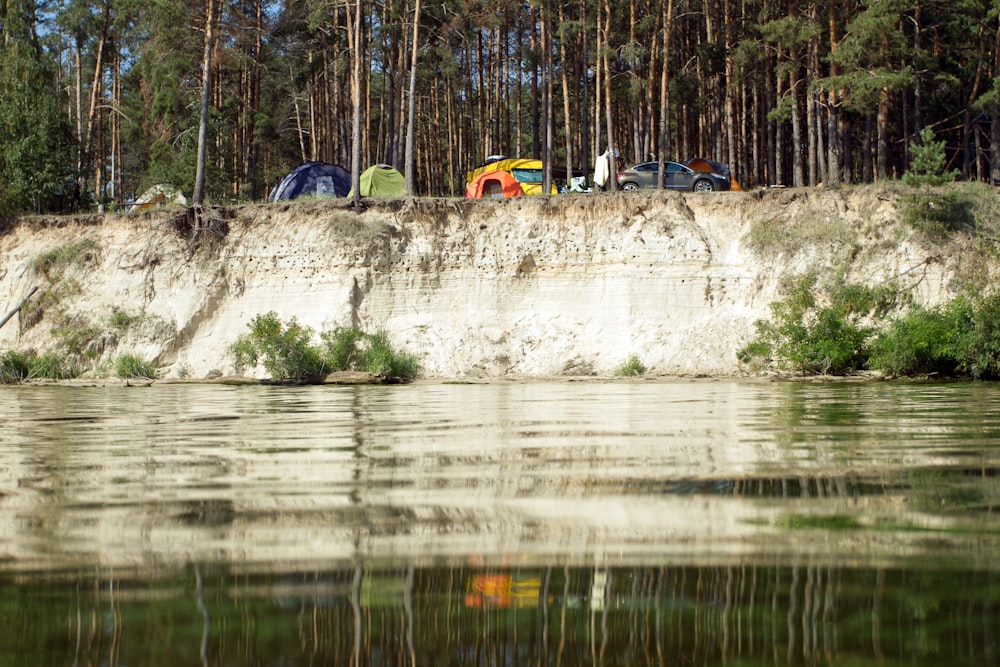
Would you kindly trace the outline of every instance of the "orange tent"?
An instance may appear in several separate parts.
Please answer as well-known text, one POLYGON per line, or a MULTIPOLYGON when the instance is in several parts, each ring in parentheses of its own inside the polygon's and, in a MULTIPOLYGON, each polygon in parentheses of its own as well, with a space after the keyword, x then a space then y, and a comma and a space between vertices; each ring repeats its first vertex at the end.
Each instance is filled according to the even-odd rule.
POLYGON ((728 165, 723 164, 701 158, 693 158, 686 161, 685 164, 696 171, 719 174, 729 178, 732 191, 742 191, 741 187, 738 183, 732 176, 728 165))
POLYGON ((466 190, 465 198, 493 198, 518 197, 524 194, 521 185, 508 171, 494 170, 479 175, 470 182, 466 190))

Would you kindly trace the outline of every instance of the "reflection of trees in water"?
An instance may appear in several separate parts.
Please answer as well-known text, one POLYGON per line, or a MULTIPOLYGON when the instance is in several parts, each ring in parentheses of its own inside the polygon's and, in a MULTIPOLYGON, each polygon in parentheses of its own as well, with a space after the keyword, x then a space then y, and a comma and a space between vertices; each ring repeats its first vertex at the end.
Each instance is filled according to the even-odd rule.
MULTIPOLYGON (((53 595, 18 596, 24 608, 7 610, 33 628, 30 636, 53 650, 70 650, 37 664, 169 664, 180 655, 209 664, 489 665, 680 665, 725 662, 761 664, 832 664, 872 659, 934 665, 945 659, 995 665, 996 602, 1000 597, 1000 579, 995 572, 853 568, 822 565, 757 565, 587 568, 545 567, 533 569, 469 567, 372 570, 363 568, 280 575, 233 575, 204 568, 185 573, 183 580, 130 582, 82 581, 65 609, 56 608, 53 595), (45 626, 53 637, 65 637, 67 617, 74 619, 75 646, 45 641, 45 626), (205 618, 213 619, 206 639, 205 618)), ((12 626, 0 632, 0 641, 25 643, 25 633, 12 626)))

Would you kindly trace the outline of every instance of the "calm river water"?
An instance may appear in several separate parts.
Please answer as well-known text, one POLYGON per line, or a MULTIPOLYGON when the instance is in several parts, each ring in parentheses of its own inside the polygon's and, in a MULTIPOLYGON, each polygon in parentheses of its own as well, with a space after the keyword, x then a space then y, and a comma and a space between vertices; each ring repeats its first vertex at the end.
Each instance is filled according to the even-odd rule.
POLYGON ((163 385, 130 388, 0 387, 0 665, 411 665, 1000 665, 1000 388, 993 384, 954 384, 660 380, 298 387, 163 385))

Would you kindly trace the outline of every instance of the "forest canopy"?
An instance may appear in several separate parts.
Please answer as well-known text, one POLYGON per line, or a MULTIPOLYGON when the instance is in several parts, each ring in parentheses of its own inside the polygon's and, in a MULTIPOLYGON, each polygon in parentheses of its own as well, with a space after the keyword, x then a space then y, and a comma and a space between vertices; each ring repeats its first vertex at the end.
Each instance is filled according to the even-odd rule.
POLYGON ((768 0, 531 0, 519 3, 489 0, 4 0, 0 13, 0 213, 119 209, 151 185, 170 181, 188 194, 202 186, 205 200, 216 204, 263 199, 287 171, 304 162, 324 161, 356 171, 380 162, 407 173, 408 191, 417 195, 460 196, 467 171, 492 154, 543 159, 547 176, 592 170, 597 156, 610 150, 619 168, 648 160, 702 157, 728 163, 742 187, 831 185, 899 178, 909 169, 912 146, 928 127, 945 148, 946 168, 965 178, 994 182, 1000 177, 1000 47, 1000 3, 996 0, 818 0, 791 2, 768 0))

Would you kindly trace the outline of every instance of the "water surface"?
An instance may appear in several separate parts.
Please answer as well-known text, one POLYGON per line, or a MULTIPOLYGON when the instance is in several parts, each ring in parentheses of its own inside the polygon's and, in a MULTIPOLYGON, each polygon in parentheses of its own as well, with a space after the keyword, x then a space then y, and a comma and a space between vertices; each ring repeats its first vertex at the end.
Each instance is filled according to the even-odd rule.
POLYGON ((0 399, 0 664, 660 665, 665 664, 998 664, 1000 395, 990 384, 837 383, 681 380, 618 382, 581 381, 291 388, 182 385, 108 388, 2 387, 0 399))

